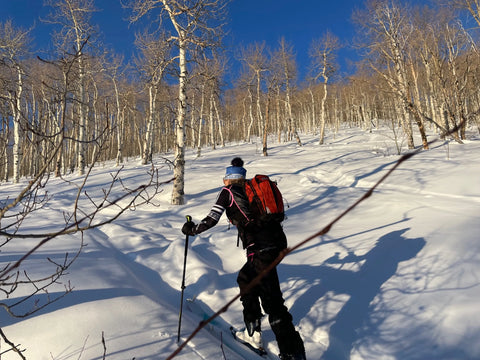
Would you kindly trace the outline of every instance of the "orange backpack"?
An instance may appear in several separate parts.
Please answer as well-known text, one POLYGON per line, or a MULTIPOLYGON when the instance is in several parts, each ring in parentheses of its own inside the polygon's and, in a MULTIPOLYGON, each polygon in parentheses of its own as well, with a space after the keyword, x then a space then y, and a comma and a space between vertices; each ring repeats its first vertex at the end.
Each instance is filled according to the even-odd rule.
POLYGON ((267 175, 257 175, 250 180, 247 180, 245 184, 245 189, 247 197, 248 197, 251 209, 256 219, 263 221, 268 221, 273 220, 281 223, 285 218, 283 198, 281 193, 277 186, 276 182, 272 181, 267 175))

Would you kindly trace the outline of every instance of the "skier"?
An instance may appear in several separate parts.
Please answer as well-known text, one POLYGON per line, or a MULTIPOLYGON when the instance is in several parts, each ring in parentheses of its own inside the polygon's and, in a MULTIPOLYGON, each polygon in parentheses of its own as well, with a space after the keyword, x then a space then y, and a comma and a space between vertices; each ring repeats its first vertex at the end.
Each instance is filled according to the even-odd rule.
POLYGON ((250 220, 252 215, 245 191, 245 182, 246 172, 242 158, 236 157, 231 161, 231 166, 227 167, 224 179, 224 185, 208 215, 197 225, 191 221, 187 221, 182 228, 183 234, 193 236, 209 229, 217 224, 224 211, 231 222, 237 227, 239 236, 246 251, 247 261, 239 272, 237 279, 240 290, 244 320, 246 327, 243 332, 237 332, 236 336, 240 339, 248 342, 258 349, 263 349, 261 333, 261 321, 262 313, 260 305, 260 299, 264 311, 269 317, 269 322, 277 341, 280 352, 280 360, 306 360, 304 344, 299 334, 292 323, 292 317, 285 305, 279 282, 276 268, 272 269, 249 293, 244 290, 248 284, 272 262, 286 246, 287 242, 285 234, 281 225, 278 221, 262 222, 255 220, 250 220))

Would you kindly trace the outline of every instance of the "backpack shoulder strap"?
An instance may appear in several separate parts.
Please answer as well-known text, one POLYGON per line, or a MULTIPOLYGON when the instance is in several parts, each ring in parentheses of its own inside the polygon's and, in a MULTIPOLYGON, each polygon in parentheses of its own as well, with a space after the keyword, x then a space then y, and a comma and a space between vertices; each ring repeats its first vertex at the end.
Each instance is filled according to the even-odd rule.
POLYGON ((245 213, 239 205, 235 198, 234 194, 231 189, 230 187, 224 187, 223 189, 227 190, 230 194, 231 200, 229 207, 231 207, 235 204, 236 207, 245 218, 249 223, 251 220, 245 213))
POLYGON ((227 191, 228 192, 229 192, 231 199, 231 201, 229 205, 227 206, 230 207, 233 205, 234 201, 234 196, 230 188, 228 187, 223 187, 223 189, 227 191))

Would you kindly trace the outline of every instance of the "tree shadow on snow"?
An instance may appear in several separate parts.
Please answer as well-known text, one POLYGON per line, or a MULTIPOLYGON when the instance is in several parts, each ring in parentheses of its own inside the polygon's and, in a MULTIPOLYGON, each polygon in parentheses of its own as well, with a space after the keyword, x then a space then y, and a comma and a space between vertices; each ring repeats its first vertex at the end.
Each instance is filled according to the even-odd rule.
MULTIPOLYGON (((20 306, 15 307, 15 311, 19 314, 30 311, 39 305, 47 304, 53 299, 59 299, 58 301, 51 303, 44 308, 27 317, 28 319, 54 312, 58 310, 85 303, 122 297, 138 296, 142 293, 136 289, 128 288, 109 288, 105 289, 75 290, 62 298, 63 292, 56 292, 45 294, 39 294, 34 297, 20 306)), ((8 314, 7 311, 2 309, 0 312, 0 323, 3 327, 15 324, 24 320, 26 318, 20 317, 13 317, 8 314)), ((18 298, 5 299, 3 302, 6 306, 12 306, 24 298, 18 298)))
MULTIPOLYGON (((349 298, 333 319, 328 318, 323 325, 328 322, 334 321, 329 330, 329 346, 321 358, 325 360, 348 360, 352 349, 360 337, 360 331, 365 323, 374 326, 369 320, 372 315, 370 304, 377 295, 381 294, 381 286, 396 274, 399 263, 414 258, 424 246, 426 242, 423 238, 408 239, 401 235, 409 229, 404 229, 389 233, 381 237, 370 251, 364 255, 359 256, 352 252, 342 259, 338 253, 326 260, 324 264, 314 269, 314 277, 319 280, 317 285, 311 286, 309 290, 297 299, 291 309, 292 314, 298 319, 307 316, 308 311, 313 308, 318 299, 322 298, 328 293, 349 295, 349 298), (358 271, 346 270, 342 268, 346 264, 355 264, 359 265, 358 271), (336 264, 341 266, 331 267, 336 264)), ((310 266, 307 270, 302 266, 293 266, 287 272, 289 277, 313 272, 310 266)), ((310 283, 317 284, 312 278, 310 283)), ((375 328, 370 331, 376 332, 375 328)))

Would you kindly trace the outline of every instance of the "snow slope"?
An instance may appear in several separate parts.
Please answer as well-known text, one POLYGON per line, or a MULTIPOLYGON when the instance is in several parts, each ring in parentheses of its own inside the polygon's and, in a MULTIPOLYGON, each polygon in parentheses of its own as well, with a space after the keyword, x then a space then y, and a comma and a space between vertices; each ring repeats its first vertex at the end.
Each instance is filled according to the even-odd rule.
MULTIPOLYGON (((332 228, 324 237, 315 239, 286 258, 279 266, 279 274, 286 303, 305 342, 308 359, 403 359, 480 359, 480 243, 477 238, 480 231, 480 137, 473 136, 464 144, 438 142, 407 161, 364 202, 332 228)), ((304 145, 270 143, 269 157, 261 157, 261 143, 237 143, 218 150, 204 149, 200 158, 195 158, 195 151, 186 151, 186 206, 169 206, 170 184, 158 198, 159 206, 148 206, 131 211, 114 223, 85 234, 85 240, 88 245, 70 271, 69 279, 75 288, 73 293, 27 319, 13 319, 0 309, 0 324, 8 337, 26 348, 27 359, 103 359, 102 331, 106 340, 107 359, 164 359, 177 348, 177 333, 185 238, 179 231, 188 213, 197 223, 208 213, 222 184, 224 170, 234 156, 242 156, 249 176, 265 172, 277 181, 289 206, 284 227, 291 246, 321 229, 366 192, 398 160, 388 129, 370 133, 355 129, 343 129, 336 136, 330 135, 322 147, 313 136, 302 136, 304 145)), ((185 296, 209 311, 216 311, 237 294, 236 274, 245 261, 243 251, 236 246, 237 235, 224 216, 216 227, 192 239, 188 252, 185 296)), ((257 359, 256 355, 229 346, 226 333, 222 341, 210 331, 203 330, 178 354, 177 359, 257 359)), ((24 230, 43 228, 47 230, 62 222, 61 210, 70 208, 75 191, 66 183, 52 179, 47 188, 54 196, 48 209, 24 230)), ((66 252, 75 251, 79 243, 79 235, 55 240, 42 248, 24 264, 31 272, 48 273, 46 257, 60 261, 66 252)), ((101 196, 101 187, 109 183, 113 169, 107 165, 96 168, 89 182, 88 192, 101 196)), ((36 242, 16 242, 0 252, 0 267, 14 260, 36 242)), ((139 184, 148 167, 139 166, 137 160, 130 160, 122 174, 125 184, 139 184)), ((241 303, 237 301, 217 322, 242 327, 241 303)), ((181 334, 183 340, 194 330, 200 319, 184 305, 181 334)), ((264 335, 271 353, 279 353, 267 321, 263 320, 264 335)), ((20 185, 0 184, 2 200, 18 191, 20 185)), ((160 171, 165 179, 171 178, 171 169, 164 165, 160 171)), ((1 359, 18 359, 14 354, 8 353, 1 359)), ((81 181, 72 175, 68 180, 81 181)), ((158 156, 157 165, 165 161, 158 156)))

